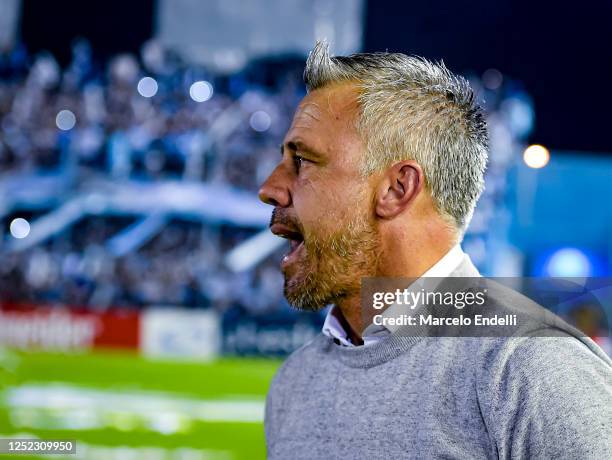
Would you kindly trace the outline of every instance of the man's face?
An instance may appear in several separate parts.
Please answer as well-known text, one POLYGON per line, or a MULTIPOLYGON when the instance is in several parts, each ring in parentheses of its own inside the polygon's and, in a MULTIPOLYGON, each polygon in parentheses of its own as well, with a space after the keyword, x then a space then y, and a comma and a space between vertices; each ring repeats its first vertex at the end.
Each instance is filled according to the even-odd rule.
POLYGON ((290 251, 280 264, 285 278, 285 295, 290 303, 300 309, 316 310, 350 295, 359 294, 361 277, 374 275, 376 268, 376 257, 379 239, 373 215, 372 192, 367 180, 361 176, 359 170, 364 154, 364 146, 355 128, 358 112, 355 89, 350 83, 326 87, 313 91, 303 99, 295 113, 292 124, 283 141, 281 162, 261 187, 260 194, 261 200, 275 207, 270 225, 273 232, 290 240, 290 251))

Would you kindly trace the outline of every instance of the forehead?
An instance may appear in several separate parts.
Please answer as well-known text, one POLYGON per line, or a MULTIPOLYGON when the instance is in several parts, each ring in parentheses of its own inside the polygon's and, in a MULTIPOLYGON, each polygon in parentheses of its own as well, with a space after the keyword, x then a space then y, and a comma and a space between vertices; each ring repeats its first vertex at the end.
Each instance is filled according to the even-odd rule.
POLYGON ((355 85, 347 83, 330 85, 313 91, 306 95, 297 108, 290 128, 285 138, 285 144, 298 140, 322 150, 336 150, 340 144, 352 144, 360 139, 354 125, 359 112, 357 99, 358 93, 355 85))

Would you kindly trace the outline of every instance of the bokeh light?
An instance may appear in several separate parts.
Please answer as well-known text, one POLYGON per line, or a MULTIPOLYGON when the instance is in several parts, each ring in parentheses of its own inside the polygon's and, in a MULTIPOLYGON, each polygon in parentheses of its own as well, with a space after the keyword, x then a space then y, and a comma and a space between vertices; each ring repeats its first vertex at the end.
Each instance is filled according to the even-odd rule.
POLYGON ((156 80, 150 77, 144 77, 138 82, 137 89, 139 94, 144 97, 150 98, 156 95, 158 90, 158 84, 156 80))
POLYGON ((592 265, 588 257, 581 250, 574 248, 562 248, 552 254, 546 265, 546 271, 549 276, 556 277, 587 277, 591 275, 592 271, 592 265))
POLYGON ((494 90, 498 89, 502 85, 503 81, 503 77, 502 73, 498 70, 493 68, 487 70, 483 73, 482 80, 485 87, 489 89, 494 90))
POLYGON ((71 130, 75 126, 76 122, 76 117, 72 111, 68 110, 61 110, 56 117, 56 125, 60 130, 67 131, 71 130))
POLYGON ((250 118, 249 122, 252 129, 258 132, 263 132, 267 131, 270 127, 271 123, 271 118, 269 114, 264 111, 260 110, 253 113, 250 118))
POLYGON ((209 82, 205 81, 195 81, 190 87, 189 92, 191 99, 197 102, 204 102, 208 100, 212 97, 213 93, 213 87, 209 82))
POLYGON ((16 218, 11 221, 10 228, 10 232, 13 237, 18 239, 22 239, 28 236, 30 232, 30 225, 28 221, 22 218, 16 218))
POLYGON ((542 168, 548 164, 550 157, 549 151, 544 146, 535 144, 536 145, 531 145, 525 149, 523 156, 524 161, 527 166, 531 168, 537 169, 542 168))

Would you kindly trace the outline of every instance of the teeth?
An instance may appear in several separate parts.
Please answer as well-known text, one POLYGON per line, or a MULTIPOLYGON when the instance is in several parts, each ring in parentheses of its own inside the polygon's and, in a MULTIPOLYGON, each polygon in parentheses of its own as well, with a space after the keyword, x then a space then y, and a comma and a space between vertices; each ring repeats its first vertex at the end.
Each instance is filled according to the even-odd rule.
POLYGON ((293 240, 289 239, 290 246, 289 253, 285 254, 282 260, 283 263, 287 261, 292 255, 293 253, 297 251, 299 247, 303 242, 304 241, 297 240, 293 240))

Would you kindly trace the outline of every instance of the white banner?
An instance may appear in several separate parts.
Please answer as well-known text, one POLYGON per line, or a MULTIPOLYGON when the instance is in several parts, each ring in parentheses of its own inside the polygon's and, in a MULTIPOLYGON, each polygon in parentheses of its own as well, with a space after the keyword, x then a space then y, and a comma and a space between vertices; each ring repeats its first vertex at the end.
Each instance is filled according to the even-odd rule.
POLYGON ((143 312, 141 320, 140 341, 141 352, 146 356, 165 357, 180 357, 200 359, 211 359, 219 355, 221 340, 220 316, 212 310, 190 310, 168 307, 163 309, 159 308, 148 309, 143 312))

